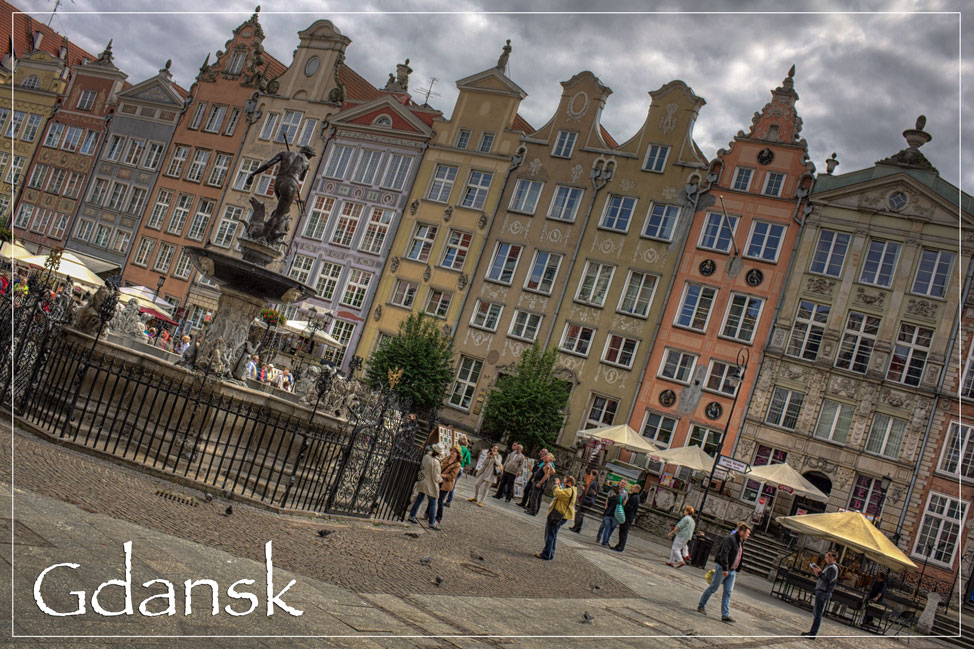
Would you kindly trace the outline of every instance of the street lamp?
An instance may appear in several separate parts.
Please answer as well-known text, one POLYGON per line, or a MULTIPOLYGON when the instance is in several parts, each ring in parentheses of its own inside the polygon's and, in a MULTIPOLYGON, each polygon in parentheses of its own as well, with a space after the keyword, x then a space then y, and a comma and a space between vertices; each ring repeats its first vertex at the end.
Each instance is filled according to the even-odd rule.
MULTIPOLYGON (((313 305, 307 309, 308 317, 308 325, 310 329, 310 337, 311 350, 313 350, 315 334, 320 330, 324 329, 327 324, 327 319, 328 311, 322 311, 313 305)), ((303 358, 299 361, 295 361, 296 368, 294 368, 296 376, 299 376, 300 369, 303 368, 303 358)), ((294 355, 296 358, 299 352, 305 352, 303 342, 299 346, 294 355)))
POLYGON ((920 574, 917 581, 917 585, 913 594, 913 598, 915 599, 918 593, 920 587, 922 583, 922 579, 924 575, 926 567, 934 546, 932 543, 926 545, 924 555, 924 559, 920 574))
POLYGON ((163 275, 160 275, 157 281, 156 289, 155 294, 155 300, 157 303, 160 298, 160 293, 163 286, 167 278, 163 275))
POLYGON ((888 490, 892 481, 891 475, 887 474, 881 479, 879 484, 881 492, 881 497, 877 509, 876 515, 873 520, 874 525, 878 527, 883 511, 888 490))
POLYGON ((737 371, 737 375, 734 387, 734 398, 722 433, 718 443, 717 452, 714 460, 697 514, 697 524, 700 521, 713 479, 716 470, 720 459, 724 443, 726 439, 730 424, 740 392, 740 387, 743 383, 749 360, 749 353, 747 348, 741 348, 738 353, 736 363, 737 371))

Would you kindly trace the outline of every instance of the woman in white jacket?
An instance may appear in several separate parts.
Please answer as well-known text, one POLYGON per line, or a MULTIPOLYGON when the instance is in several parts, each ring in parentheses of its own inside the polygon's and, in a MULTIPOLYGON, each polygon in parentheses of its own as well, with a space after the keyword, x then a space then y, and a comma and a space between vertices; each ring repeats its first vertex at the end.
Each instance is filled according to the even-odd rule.
POLYGON ((476 501, 481 508, 483 506, 483 502, 495 480, 496 476, 500 475, 503 471, 503 467, 500 453, 497 445, 493 445, 488 453, 479 469, 475 473, 476 478, 475 489, 475 496, 467 500, 470 502, 476 501))
POLYGON ((410 523, 417 523, 416 515, 424 499, 428 500, 427 513, 430 529, 440 529, 436 524, 437 503, 440 491, 439 485, 442 480, 440 463, 436 458, 436 450, 428 445, 426 454, 423 458, 421 469, 414 487, 419 490, 408 519, 410 523))

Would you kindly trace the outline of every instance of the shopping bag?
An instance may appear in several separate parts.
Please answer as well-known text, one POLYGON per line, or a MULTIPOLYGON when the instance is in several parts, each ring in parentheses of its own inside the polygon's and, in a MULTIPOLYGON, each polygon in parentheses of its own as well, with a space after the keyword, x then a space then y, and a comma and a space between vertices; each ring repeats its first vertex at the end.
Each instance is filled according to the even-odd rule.
POLYGON ((713 578, 715 573, 715 569, 710 569, 705 575, 704 577, 708 584, 712 583, 713 578))
POLYGON ((618 503, 614 513, 614 517, 615 517, 619 524, 624 524, 626 521, 626 515, 623 507, 621 503, 618 503))

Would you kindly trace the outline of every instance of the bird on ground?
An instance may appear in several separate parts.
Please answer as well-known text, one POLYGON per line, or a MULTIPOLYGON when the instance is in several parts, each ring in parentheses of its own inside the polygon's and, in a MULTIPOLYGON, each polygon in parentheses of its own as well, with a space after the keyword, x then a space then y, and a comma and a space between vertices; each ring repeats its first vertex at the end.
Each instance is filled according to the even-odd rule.
POLYGON ((432 557, 428 556, 423 556, 419 561, 420 564, 426 566, 430 566, 432 562, 432 557))
POLYGON ((444 581, 443 577, 437 576, 434 581, 435 585, 440 586, 441 586, 444 581))
POLYGON ((213 497, 210 493, 206 493, 205 495, 204 493, 204 499, 206 503, 212 502, 213 498, 213 497))
POLYGON ((594 621, 594 617, 591 615, 586 610, 583 615, 583 623, 591 623, 594 621))
POLYGON ((326 537, 334 533, 334 530, 323 529, 319 529, 317 533, 319 537, 326 537))
POLYGON ((225 510, 225 516, 229 516, 233 514, 233 507, 232 505, 228 505, 225 510))

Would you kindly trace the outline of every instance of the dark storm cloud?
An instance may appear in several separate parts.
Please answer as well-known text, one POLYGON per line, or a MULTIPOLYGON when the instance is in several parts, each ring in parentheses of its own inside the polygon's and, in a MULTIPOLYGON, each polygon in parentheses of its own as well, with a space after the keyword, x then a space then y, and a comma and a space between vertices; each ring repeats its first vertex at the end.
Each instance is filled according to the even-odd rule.
MULTIPOLYGON (((346 62, 380 88, 397 63, 408 57, 414 71, 409 84, 415 99, 434 76, 437 80, 430 103, 449 115, 456 97, 454 81, 494 65, 506 38, 514 46, 508 73, 529 95, 520 111, 537 128, 554 112, 562 90, 560 84, 582 70, 592 70, 611 90, 602 122, 620 143, 633 135, 645 119, 650 91, 679 77, 705 99, 694 136, 709 157, 751 123, 751 115, 762 108, 793 63, 797 65, 796 88, 812 161, 822 170, 824 158, 837 151, 843 173, 866 167, 906 146, 900 134, 923 112, 934 139, 923 150, 945 178, 956 184, 961 177, 969 190, 974 174, 974 147, 966 147, 962 177, 959 168, 960 145, 958 16, 950 14, 700 14, 586 15, 382 14, 392 3, 331 2, 326 6, 315 0, 264 3, 260 19, 266 35, 265 49, 288 65, 301 31, 320 18, 330 18, 351 41, 346 62), (339 14, 343 10, 376 12, 369 14, 339 14), (311 14, 283 14, 278 11, 307 11, 311 14)), ((169 57, 178 83, 189 88, 206 54, 222 49, 231 32, 253 12, 253 3, 221 3, 219 10, 241 10, 235 14, 82 15, 71 12, 118 8, 107 0, 64 1, 52 26, 95 53, 112 37, 116 60, 134 83, 153 75, 169 57)), ((959 8, 946 1, 929 3, 902 0, 890 6, 867 3, 826 3, 820 10, 954 11, 959 8)), ((401 6, 413 11, 500 11, 525 7, 495 2, 463 0, 449 3, 420 1, 401 6)), ((671 10, 740 11, 741 3, 709 2, 705 8, 681 1, 654 7, 671 10)), ((591 2, 532 2, 532 10, 588 10, 591 2)), ((49 10, 54 0, 25 0, 20 7, 31 12, 49 10)), ((129 0, 125 10, 159 11, 158 2, 129 0)), ((168 11, 199 10, 199 2, 175 0, 164 7, 168 11)), ((782 11, 781 2, 748 2, 749 11, 782 11)), ((974 141, 974 129, 965 124, 966 141, 974 141)), ((966 90, 965 105, 974 100, 974 90, 966 90)), ((613 9, 644 9, 635 3, 613 9)))

